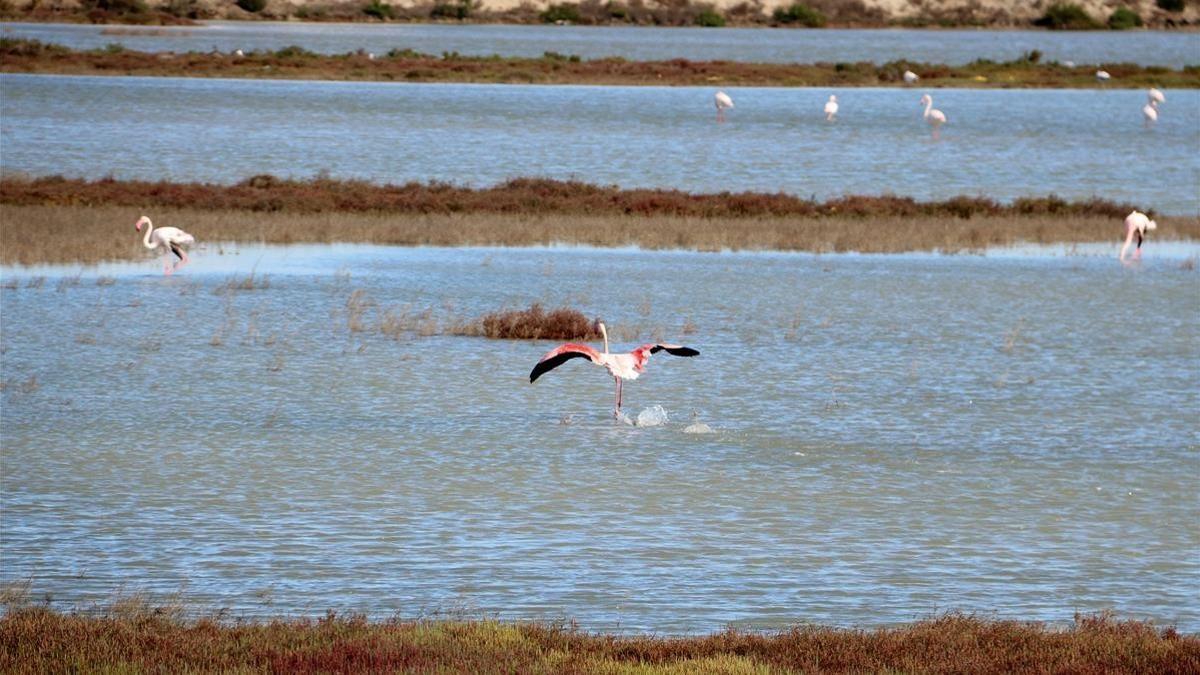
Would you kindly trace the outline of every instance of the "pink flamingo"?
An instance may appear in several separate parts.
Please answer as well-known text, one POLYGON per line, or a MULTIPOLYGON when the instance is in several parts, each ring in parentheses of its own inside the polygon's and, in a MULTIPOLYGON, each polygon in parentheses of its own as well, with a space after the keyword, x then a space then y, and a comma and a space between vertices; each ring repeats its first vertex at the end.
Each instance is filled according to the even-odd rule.
POLYGON ((1144 119, 1144 127, 1148 129, 1152 128, 1156 123, 1158 119, 1158 112, 1157 114, 1158 103, 1155 99, 1151 98, 1146 105, 1142 108, 1142 112, 1144 119))
POLYGON ((143 225, 147 226, 143 241, 145 247, 152 250, 163 247, 164 265, 164 273, 168 276, 189 262, 189 258, 185 250, 181 248, 181 244, 190 244, 195 242, 195 237, 175 227, 162 227, 155 229, 149 217, 143 216, 136 223, 135 228, 140 232, 143 225), (167 255, 168 251, 175 254, 180 260, 172 268, 167 255))
POLYGON ((1136 247, 1132 260, 1140 260, 1141 254, 1141 248, 1146 231, 1156 230, 1157 225, 1155 221, 1148 218, 1145 214, 1135 210, 1128 215, 1124 222, 1126 229, 1126 238, 1119 254, 1119 261, 1124 263, 1127 250, 1131 245, 1135 237, 1137 241, 1136 247))
POLYGON ((926 94, 921 98, 919 103, 925 106, 923 117, 932 126, 932 137, 938 140, 940 126, 946 123, 947 119, 943 112, 932 108, 932 99, 930 95, 926 94))
POLYGON ((725 121, 724 109, 734 109, 734 104, 732 100, 727 94, 722 91, 718 91, 714 96, 714 102, 717 112, 717 122, 720 123, 725 121))
POLYGON ((827 121, 834 121, 839 108, 836 95, 830 95, 828 102, 825 104, 824 109, 827 121))
POLYGON ((588 358, 592 363, 605 367, 614 378, 616 386, 614 417, 619 418, 622 401, 622 379, 634 380, 643 372, 650 356, 660 351, 665 351, 669 354, 684 357, 692 357, 700 354, 697 350, 679 345, 658 343, 641 345, 628 353, 610 354, 606 326, 600 322, 599 327, 603 337, 604 349, 602 353, 589 346, 575 343, 566 343, 552 350, 542 357, 530 373, 530 383, 534 382, 543 374, 574 358, 581 357, 588 358))

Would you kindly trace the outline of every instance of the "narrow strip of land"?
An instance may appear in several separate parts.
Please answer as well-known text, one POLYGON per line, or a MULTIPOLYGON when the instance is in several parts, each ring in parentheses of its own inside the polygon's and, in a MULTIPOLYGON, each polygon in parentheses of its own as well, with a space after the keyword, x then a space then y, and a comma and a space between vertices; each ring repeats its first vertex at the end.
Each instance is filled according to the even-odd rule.
POLYGON ((1070 65, 1043 63, 1035 51, 1021 59, 1000 63, 982 59, 962 66, 895 61, 879 65, 868 62, 796 64, 754 63, 676 59, 661 61, 630 61, 620 58, 588 59, 548 52, 541 58, 466 56, 451 52, 438 56, 402 49, 380 54, 361 52, 323 56, 294 46, 271 52, 251 52, 240 56, 221 53, 148 53, 115 47, 93 50, 76 50, 31 40, 0 38, 0 72, 108 76, 149 76, 368 81, 619 85, 835 87, 901 86, 906 70, 918 74, 921 87, 1020 88, 1096 88, 1095 70, 1102 66, 1112 77, 1105 86, 1119 87, 1200 88, 1200 64, 1177 69, 1132 64, 1070 65))
MULTIPOLYGON (((747 193, 695 195, 672 190, 631 190, 541 179, 519 179, 488 188, 472 188, 433 183, 414 183, 396 186, 324 179, 299 181, 260 176, 232 185, 49 178, 0 178, 0 262, 5 264, 82 263, 133 259, 147 255, 133 226, 140 215, 150 215, 156 225, 182 227, 203 243, 240 242, 283 244, 344 242, 412 246, 524 246, 570 244, 609 247, 636 246, 648 249, 902 252, 909 251, 973 251, 1019 243, 1062 244, 1118 240, 1124 234, 1122 219, 1134 207, 1101 200, 1070 202, 1053 197, 1029 198, 1005 204, 970 196, 929 203, 900 197, 845 197, 818 203, 788 195, 747 193)), ((1200 240, 1200 217, 1159 217, 1154 238, 1200 240)))
POLYGON ((156 608, 130 605, 104 616, 86 616, 33 608, 10 611, 0 619, 0 669, 7 673, 82 672, 435 672, 507 673, 518 672, 627 673, 853 673, 874 672, 947 673, 951 672, 1190 673, 1200 672, 1200 638, 1138 622, 1079 616, 1071 627, 1060 631, 1038 624, 949 615, 900 627, 868 630, 805 626, 768 634, 732 630, 696 637, 594 635, 562 626, 488 621, 392 621, 373 623, 359 617, 328 616, 318 621, 287 619, 266 623, 223 624, 217 619, 185 620, 156 608))

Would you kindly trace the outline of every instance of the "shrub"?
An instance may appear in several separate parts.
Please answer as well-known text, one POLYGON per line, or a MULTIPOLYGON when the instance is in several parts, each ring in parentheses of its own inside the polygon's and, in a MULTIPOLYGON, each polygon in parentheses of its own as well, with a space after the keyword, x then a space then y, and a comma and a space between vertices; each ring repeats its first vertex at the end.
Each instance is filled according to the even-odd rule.
POLYGON ((706 8, 699 13, 695 19, 695 24, 704 27, 723 27, 726 23, 724 16, 718 12, 711 8, 706 8))
POLYGON ((444 18, 462 20, 466 19, 471 15, 472 5, 470 0, 456 0, 453 2, 443 2, 435 4, 430 13, 431 18, 444 18))
POLYGON ((583 313, 575 309, 565 308, 556 309, 549 312, 544 311, 540 304, 535 303, 527 310, 512 310, 487 314, 483 317, 482 322, 485 336, 494 339, 551 339, 558 340, 581 339, 594 339, 600 337, 598 326, 599 320, 589 321, 583 313))
POLYGON ((1110 16, 1107 23, 1110 29, 1117 30, 1123 30, 1142 26, 1143 22, 1140 16, 1135 12, 1125 7, 1118 7, 1110 16))
POLYGON ((802 4, 796 3, 787 8, 777 8, 773 14, 775 21, 785 24, 795 23, 812 28, 824 27, 826 21, 825 16, 818 11, 802 4))
POLYGON ((1083 9, 1079 5, 1059 2, 1052 5, 1048 8, 1042 17, 1034 21, 1034 25, 1045 27, 1054 30, 1090 30, 1102 27, 1083 9))
POLYGON ((1156 0, 1156 5, 1161 9, 1173 12, 1183 12, 1185 5, 1185 0, 1156 0))
POLYGON ((318 55, 302 47, 295 45, 291 45, 278 50, 273 55, 278 58, 299 58, 314 57, 318 55))
POLYGON ((246 11, 252 13, 257 13, 262 11, 266 6, 266 0, 237 0, 236 2, 237 6, 246 11))
POLYGON ((379 0, 373 0, 363 7, 362 11, 365 15, 377 18, 382 20, 386 20, 394 18, 394 9, 390 4, 384 3, 379 0))
POLYGON ((560 4, 551 4, 544 11, 539 14, 539 18, 546 23, 556 23, 560 21, 575 23, 580 21, 579 5, 570 3, 562 3, 560 4))

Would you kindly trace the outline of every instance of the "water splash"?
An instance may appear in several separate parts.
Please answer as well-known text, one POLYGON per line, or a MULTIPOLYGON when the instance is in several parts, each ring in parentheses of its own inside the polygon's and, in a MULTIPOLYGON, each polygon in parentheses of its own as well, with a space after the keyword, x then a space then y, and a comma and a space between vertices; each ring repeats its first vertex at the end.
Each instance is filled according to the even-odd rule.
POLYGON ((667 411, 660 405, 654 405, 639 412, 635 422, 636 426, 657 426, 666 424, 669 421, 667 411))
POLYGON ((695 434, 708 434, 715 433, 714 429, 708 425, 702 422, 694 421, 682 430, 684 433, 695 434))

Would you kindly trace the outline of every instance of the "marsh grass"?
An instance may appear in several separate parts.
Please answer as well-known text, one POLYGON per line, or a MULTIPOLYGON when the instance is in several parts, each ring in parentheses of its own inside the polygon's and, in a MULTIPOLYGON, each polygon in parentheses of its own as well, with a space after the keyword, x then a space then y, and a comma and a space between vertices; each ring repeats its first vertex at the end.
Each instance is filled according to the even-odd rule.
MULTIPOLYGON (((683 216, 667 214, 637 215, 618 213, 576 214, 356 212, 330 213, 301 213, 163 208, 157 211, 168 221, 181 223, 201 241, 281 244, 347 242, 405 246, 530 246, 570 244, 604 247, 636 246, 647 249, 807 251, 817 253, 853 251, 875 253, 936 250, 953 253, 1021 243, 1058 244, 1109 241, 1117 243, 1123 217, 1093 213, 980 214, 968 217, 909 215, 837 215, 683 216)), ((0 204, 0 261, 5 264, 92 263, 113 260, 149 260, 139 242, 128 242, 126 227, 138 214, 138 207, 26 206, 0 204)), ((1200 218, 1159 216, 1155 239, 1200 240, 1200 218)), ((192 255, 202 266, 203 250, 192 255)), ((41 284, 29 279, 31 289, 41 284)))
POLYGON ((493 339, 545 339, 564 340, 579 339, 592 340, 601 338, 599 328, 600 318, 589 320, 583 313, 575 309, 563 307, 547 311, 538 303, 534 303, 530 308, 523 310, 505 310, 487 314, 481 320, 483 335, 493 339))
POLYGON ((252 270, 249 274, 243 277, 233 276, 228 279, 214 288, 213 293, 217 295, 223 295, 238 292, 244 292, 258 290, 265 290, 269 288, 270 284, 268 276, 257 276, 256 271, 252 270))
POLYGON ((408 50, 393 50, 384 57, 372 59, 362 52, 323 56, 297 48, 249 53, 237 59, 221 54, 190 52, 185 54, 140 52, 128 49, 77 51, 32 40, 0 38, 0 71, 55 74, 168 76, 371 81, 710 86, 719 81, 724 86, 883 86, 899 84, 906 69, 919 74, 923 86, 1096 88, 1093 72, 1101 66, 1126 87, 1200 88, 1200 68, 1190 66, 1179 69, 1123 63, 1111 63, 1072 67, 1025 58, 1004 62, 981 60, 958 66, 900 61, 877 64, 867 62, 791 64, 675 59, 659 61, 631 61, 617 57, 587 59, 549 52, 541 57, 466 56, 455 53, 423 54, 408 50))
POLYGON ((322 619, 283 619, 267 622, 229 622, 221 612, 186 620, 179 603, 159 607, 137 597, 121 601, 95 615, 59 613, 45 607, 16 604, 0 620, 0 670, 11 673, 75 672, 465 672, 478 673, 545 672, 600 673, 864 673, 1070 672, 1082 675, 1119 672, 1150 672, 1170 675, 1200 672, 1200 638, 1136 621, 1118 621, 1109 616, 1076 616, 1073 625, 1059 630, 1039 624, 950 614, 893 628, 845 629, 808 625, 767 633, 728 630, 694 637, 604 635, 580 631, 572 624, 509 623, 467 619, 369 621, 362 616, 327 613, 322 619))

